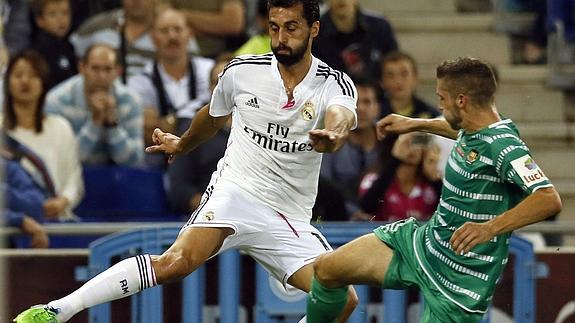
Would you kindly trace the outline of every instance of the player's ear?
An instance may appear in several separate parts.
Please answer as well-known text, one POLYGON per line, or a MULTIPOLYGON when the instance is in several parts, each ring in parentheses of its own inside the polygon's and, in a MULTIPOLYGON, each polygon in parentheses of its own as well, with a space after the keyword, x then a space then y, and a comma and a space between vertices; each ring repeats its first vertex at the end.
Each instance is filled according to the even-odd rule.
POLYGON ((466 105, 468 101, 468 97, 466 95, 462 94, 458 94, 457 98, 456 99, 456 105, 461 108, 462 107, 466 105))
POLYGON ((320 23, 319 21, 315 21, 311 26, 311 31, 310 33, 312 38, 313 38, 317 37, 319 33, 320 23))

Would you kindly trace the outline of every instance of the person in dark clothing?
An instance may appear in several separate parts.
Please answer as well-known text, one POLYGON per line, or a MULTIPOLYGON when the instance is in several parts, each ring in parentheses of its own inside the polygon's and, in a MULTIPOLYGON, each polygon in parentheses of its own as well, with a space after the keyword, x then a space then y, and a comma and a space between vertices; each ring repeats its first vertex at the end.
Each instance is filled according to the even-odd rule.
MULTIPOLYGON (((180 156, 171 163, 168 168, 169 182, 169 201, 173 211, 180 213, 189 213, 194 210, 199 206, 203 191, 210 181, 211 175, 216 168, 218 161, 224 154, 227 144, 229 133, 229 127, 223 127, 212 139, 188 154, 180 156)), ((233 57, 225 55, 217 59, 210 72, 210 85, 209 92, 212 93, 218 81, 218 76, 233 57)), ((188 118, 177 118, 176 132, 180 134, 184 132, 190 125, 192 119, 188 118)))
POLYGON ((50 75, 50 88, 78 73, 77 64, 74 48, 69 40, 68 35, 71 23, 71 13, 69 0, 34 0, 33 5, 33 10, 36 23, 39 29, 30 47, 42 55, 49 65, 50 75))
POLYGON ((358 209, 358 187, 363 175, 376 169, 380 153, 379 144, 376 137, 375 122, 379 115, 379 103, 377 99, 377 85, 364 79, 355 79, 355 83, 358 95, 357 110, 357 128, 351 131, 347 141, 340 150, 332 154, 327 154, 323 156, 318 189, 318 195, 314 211, 320 211, 322 203, 332 211, 323 215, 324 220, 348 220, 350 215, 354 214, 358 209), (334 209, 340 201, 345 206, 344 210, 334 209), (331 212, 337 212, 341 214, 339 218, 331 212), (334 191, 340 191, 340 197, 338 197, 334 191), (323 197, 330 197, 329 201, 324 200, 323 197))
POLYGON ((388 53, 398 49, 396 38, 390 23, 382 16, 366 11, 359 6, 358 0, 328 0, 329 9, 321 18, 321 29, 319 35, 314 41, 312 50, 314 55, 335 69, 343 71, 353 78, 362 77, 370 77, 373 81, 377 79, 378 66, 381 58, 388 53))
MULTIPOLYGON (((169 187, 170 193, 168 194, 169 202, 174 212, 188 214, 197 208, 200 203, 202 194, 210 181, 213 172, 216 168, 218 162, 224 154, 227 144, 229 132, 227 129, 221 129, 210 141, 199 147, 189 154, 180 156, 168 167, 169 183, 169 187)), ((177 133, 183 133, 190 125, 192 119, 178 118, 177 133)))

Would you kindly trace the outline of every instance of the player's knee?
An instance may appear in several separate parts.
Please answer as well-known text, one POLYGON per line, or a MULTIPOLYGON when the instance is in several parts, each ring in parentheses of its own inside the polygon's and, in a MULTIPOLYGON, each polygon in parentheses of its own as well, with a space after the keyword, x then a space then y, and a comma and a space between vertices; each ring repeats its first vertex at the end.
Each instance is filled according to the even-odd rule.
POLYGON ((337 283, 336 271, 329 265, 329 254, 325 254, 318 257, 314 263, 313 266, 315 278, 323 285, 327 287, 335 287, 334 284, 337 283))
POLYGON ((180 251, 169 251, 156 258, 154 262, 154 269, 158 283, 163 283, 182 279, 194 271, 199 265, 194 261, 193 256, 186 256, 180 251))

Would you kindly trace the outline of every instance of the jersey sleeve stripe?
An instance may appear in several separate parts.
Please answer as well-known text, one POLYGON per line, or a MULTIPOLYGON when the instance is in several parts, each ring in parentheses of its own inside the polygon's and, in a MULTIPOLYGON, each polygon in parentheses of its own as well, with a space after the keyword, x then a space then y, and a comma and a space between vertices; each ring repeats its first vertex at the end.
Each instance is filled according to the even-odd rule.
POLYGON ((496 171, 499 175, 501 173, 501 169, 504 159, 505 156, 511 152, 517 149, 522 149, 527 153, 529 153, 528 148, 525 146, 509 146, 502 150, 499 154, 497 160, 496 167, 496 171))
POLYGON ((271 65, 271 58, 267 59, 268 58, 264 58, 258 57, 259 58, 249 59, 244 59, 230 62, 224 69, 222 73, 222 77, 224 75, 226 71, 232 67, 245 64, 262 65, 271 65))
POLYGON ((343 75, 343 72, 331 69, 330 67, 320 65, 316 74, 316 76, 322 76, 327 79, 329 76, 333 76, 336 81, 340 87, 344 95, 350 96, 354 98, 356 97, 354 90, 353 92, 353 87, 350 82, 345 79, 343 75))

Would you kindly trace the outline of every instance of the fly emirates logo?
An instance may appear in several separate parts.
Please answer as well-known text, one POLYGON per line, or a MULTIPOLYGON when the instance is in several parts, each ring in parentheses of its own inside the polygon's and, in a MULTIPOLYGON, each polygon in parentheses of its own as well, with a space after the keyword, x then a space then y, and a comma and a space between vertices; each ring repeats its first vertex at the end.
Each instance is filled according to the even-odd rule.
POLYGON ((308 142, 289 141, 287 138, 290 131, 290 127, 285 127, 281 125, 273 123, 268 123, 266 131, 268 133, 261 133, 244 125, 244 130, 251 139, 260 146, 269 150, 288 153, 303 152, 308 152, 313 150, 313 146, 308 142))

